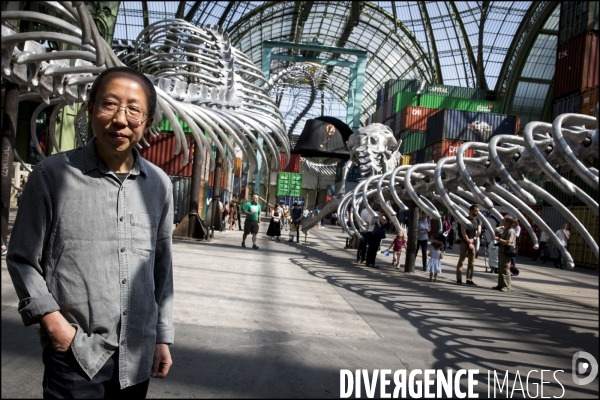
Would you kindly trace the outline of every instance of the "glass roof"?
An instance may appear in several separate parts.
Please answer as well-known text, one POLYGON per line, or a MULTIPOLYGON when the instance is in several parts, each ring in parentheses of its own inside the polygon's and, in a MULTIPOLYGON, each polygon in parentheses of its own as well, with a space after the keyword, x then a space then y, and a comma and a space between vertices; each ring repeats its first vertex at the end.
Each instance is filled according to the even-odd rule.
MULTIPOLYGON (((233 44, 261 66, 262 41, 308 42, 316 40, 325 45, 361 49, 368 52, 360 120, 365 121, 375 110, 376 91, 389 79, 408 79, 419 76, 430 82, 463 87, 478 87, 501 93, 501 74, 509 72, 508 60, 512 57, 511 50, 518 41, 514 36, 524 24, 530 24, 539 14, 530 9, 547 3, 524 1, 463 1, 455 2, 413 1, 334 2, 322 1, 289 2, 239 1, 138 2, 122 1, 120 7, 114 38, 133 42, 146 24, 167 18, 184 18, 196 25, 206 24, 220 25, 228 32, 233 44)), ((522 76, 537 79, 552 79, 557 36, 540 33, 531 48, 530 55, 522 70, 522 76)), ((342 107, 334 107, 345 113, 349 82, 349 68, 338 67, 329 68, 332 91, 342 107)), ((544 104, 548 90, 531 88, 516 90, 515 96, 526 92, 525 104, 544 104)), ((558 29, 558 15, 555 11, 543 26, 544 32, 558 29)), ((339 60, 356 61, 354 56, 340 55, 339 60)), ((332 54, 322 53, 318 57, 331 58, 332 54)), ((515 99, 514 108, 519 109, 520 100, 515 99)), ((274 53, 288 51, 281 49, 274 49, 274 53)), ((332 115, 345 121, 345 116, 332 115)))

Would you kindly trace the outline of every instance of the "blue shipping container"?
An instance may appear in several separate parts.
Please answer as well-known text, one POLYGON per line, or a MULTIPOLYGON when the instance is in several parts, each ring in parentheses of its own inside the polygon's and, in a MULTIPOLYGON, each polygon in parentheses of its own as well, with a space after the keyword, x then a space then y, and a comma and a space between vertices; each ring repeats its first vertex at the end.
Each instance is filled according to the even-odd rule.
POLYGON ((552 121, 558 116, 565 113, 580 113, 581 107, 581 94, 578 92, 571 95, 558 99, 553 102, 552 113, 552 121))
POLYGON ((278 204, 283 205, 288 205, 290 209, 292 209, 295 202, 297 202, 300 208, 304 207, 305 201, 303 197, 295 196, 290 196, 284 195, 286 196, 279 196, 277 199, 278 204))
POLYGON ((472 112, 446 109, 439 112, 428 119, 427 123, 426 140, 425 144, 428 145, 442 140, 486 142, 493 136, 504 134, 514 135, 518 132, 520 121, 520 117, 509 115, 472 112))

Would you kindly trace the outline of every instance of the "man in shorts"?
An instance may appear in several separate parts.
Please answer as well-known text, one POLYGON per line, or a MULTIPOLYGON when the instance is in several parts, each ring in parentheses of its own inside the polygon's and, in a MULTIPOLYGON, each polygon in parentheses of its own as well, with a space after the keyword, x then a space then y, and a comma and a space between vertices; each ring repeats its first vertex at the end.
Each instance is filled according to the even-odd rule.
POLYGON ((256 244, 256 236, 258 232, 259 228, 260 221, 261 207, 258 201, 258 195, 254 194, 252 198, 252 201, 246 204, 243 211, 242 211, 246 216, 244 227, 244 232, 242 244, 242 247, 246 248, 245 241, 249 233, 253 234, 252 235, 253 249, 260 249, 256 244))

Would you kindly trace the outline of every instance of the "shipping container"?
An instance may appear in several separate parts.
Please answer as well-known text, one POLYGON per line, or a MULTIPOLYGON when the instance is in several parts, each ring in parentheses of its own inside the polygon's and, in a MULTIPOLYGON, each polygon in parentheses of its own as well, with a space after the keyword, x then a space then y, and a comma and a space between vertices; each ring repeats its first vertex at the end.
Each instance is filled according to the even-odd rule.
POLYGON ((402 142, 400 149, 402 154, 407 154, 412 153, 425 147, 426 132, 422 131, 404 131, 399 135, 402 142))
POLYGON ((291 154, 290 156, 290 160, 287 166, 285 168, 284 166, 286 161, 285 154, 286 153, 280 153, 280 162, 281 164, 279 172, 288 172, 299 173, 300 171, 301 159, 301 155, 299 154, 291 154))
POLYGON ((568 222, 566 219, 558 210, 551 206, 542 206, 542 218, 546 224, 550 227, 553 232, 561 228, 564 223, 568 222))
POLYGON ((388 116, 389 106, 391 106, 390 102, 391 101, 387 100, 383 103, 382 108, 382 121, 384 122, 387 120, 388 116))
POLYGON ((514 135, 519 131, 520 118, 516 116, 497 114, 490 114, 453 110, 442 110, 428 119, 425 146, 442 140, 486 142, 493 136, 501 134, 507 134, 514 135))
MULTIPOLYGON (((598 259, 581 233, 575 227, 571 226, 570 232, 571 232, 568 249, 575 262, 576 266, 580 266, 598 269, 598 259)), ((570 210, 574 215, 582 224, 598 244, 599 233, 599 220, 596 214, 587 206, 575 206, 570 210)))
POLYGON ((400 129, 401 117, 398 112, 395 114, 395 122, 394 135, 397 140, 398 138, 399 140, 401 131, 400 129))
MULTIPOLYGON (((227 185, 228 173, 225 169, 221 171, 220 186, 220 190, 221 192, 227 189, 227 185)), ((209 175, 208 184, 211 189, 214 188, 214 171, 211 171, 209 175)))
MULTIPOLYGON (((157 125, 158 129, 162 132, 166 132, 173 133, 173 128, 168 120, 164 117, 163 118, 157 125)), ((182 128, 182 129, 185 134, 190 134, 191 136, 191 130, 186 122, 185 122, 177 115, 176 114, 176 118, 182 128)))
POLYGON ((402 154, 402 158, 403 157, 401 161, 401 165, 411 165, 410 162, 410 155, 406 154, 402 154))
POLYGON ((185 166, 180 165, 184 158, 182 149, 179 155, 174 154, 176 139, 174 134, 163 133, 154 138, 152 135, 146 135, 146 139, 151 147, 143 147, 140 151, 140 155, 148 161, 154 164, 164 171, 167 175, 178 176, 192 176, 194 140, 192 136, 186 136, 187 143, 189 150, 189 163, 185 166))
POLYGON ((424 148, 416 151, 416 164, 420 164, 425 162, 424 158, 425 154, 425 150, 424 148))
MULTIPOLYGON (((450 157, 455 156, 459 148, 464 142, 460 141, 455 141, 443 140, 434 143, 430 145, 432 149, 431 152, 431 159, 437 163, 441 158, 446 157, 450 157)), ((465 157, 473 157, 474 152, 475 150, 471 148, 465 151, 465 157)))
POLYGON ((187 177, 171 176, 170 177, 172 185, 173 202, 174 212, 174 219, 173 223, 177 224, 183 220, 188 213, 188 204, 190 192, 191 184, 191 178, 187 177))
POLYGON ((411 105, 418 106, 419 97, 414 93, 398 92, 395 96, 396 101, 394 111, 399 112, 406 107, 411 105))
POLYGON ((385 89, 383 86, 382 88, 378 90, 376 97, 376 109, 380 109, 383 104, 385 100, 385 89))
POLYGON ((389 100, 386 100, 386 102, 384 104, 386 108, 386 110, 384 120, 386 120, 392 117, 393 114, 395 114, 395 111, 392 106, 393 106, 393 101, 389 100))
POLYGON ((298 173, 284 172, 278 172, 277 189, 277 196, 285 195, 292 196, 297 196, 301 193, 302 187, 302 174, 298 173))
POLYGON ((465 99, 443 96, 429 94, 425 94, 420 96, 419 106, 424 107, 442 109, 448 109, 486 113, 501 113, 502 102, 494 101, 471 99, 465 99))
POLYGON ((395 129, 397 129, 397 118, 400 116, 396 113, 394 113, 389 120, 390 124, 388 125, 392 131, 394 135, 395 138, 396 136, 396 132, 399 132, 395 129))
POLYGON ((409 165, 416 165, 417 163, 417 151, 416 151, 409 154, 409 165))
POLYGON ((437 95, 447 97, 462 99, 472 99, 485 100, 485 90, 481 89, 473 88, 468 88, 427 83, 425 87, 422 94, 437 95))
POLYGON ((399 113, 400 121, 400 130, 402 131, 406 130, 417 131, 426 131, 427 125, 427 119, 441 110, 439 109, 422 107, 414 106, 407 106, 399 113))
MULTIPOLYGON (((542 182, 539 176, 537 177, 532 177, 530 173, 526 172, 525 174, 524 172, 524 176, 535 184, 543 189, 545 189, 546 184, 544 183, 546 182, 542 182)), ((536 206, 542 206, 543 204, 543 199, 540 197, 532 193, 532 194, 536 201, 536 206)))
MULTIPOLYGON (((524 228, 524 224, 520 221, 521 231, 519 238, 519 243, 518 254, 522 256, 530 257, 534 257, 538 251, 533 248, 533 240, 528 231, 524 228)), ((541 234, 541 230, 537 224, 534 224, 532 220, 527 214, 523 213, 527 221, 531 226, 537 239, 539 240, 541 234)), ((538 216, 542 216, 542 206, 535 206, 531 208, 538 216)))
POLYGON ((433 162, 433 145, 429 145, 424 148, 424 162, 428 163, 429 162, 433 162))
MULTIPOLYGON (((547 182, 545 187, 546 191, 562 203, 566 205, 583 205, 583 203, 578 197, 569 195, 564 192, 558 188, 555 184, 551 182, 547 182)), ((592 198, 597 200, 599 197, 599 193, 591 187, 572 170, 565 173, 561 173, 566 179, 576 185, 580 188, 592 198)))
POLYGON ((598 34, 589 32, 558 48, 557 54, 556 69, 554 83, 554 97, 557 98, 573 92, 580 92, 584 90, 598 86, 600 69, 599 65, 598 34))
POLYGON ((389 97, 393 97, 395 95, 400 92, 411 93, 416 93, 420 86, 420 82, 416 80, 390 80, 391 84, 389 90, 389 97))
POLYGON ((579 112, 586 115, 595 116, 595 108, 599 101, 599 87, 597 86, 587 90, 581 93, 581 107, 579 112))
POLYGON ((579 113, 581 109, 581 96, 579 92, 577 92, 555 100, 554 99, 552 110, 552 121, 558 116, 565 113, 579 113))
POLYGON ((599 21, 598 17, 599 11, 599 1, 562 1, 561 5, 558 35, 558 45, 561 46, 569 42, 589 30, 594 31, 599 31, 599 21))
POLYGON ((305 201, 303 197, 297 196, 290 196, 284 195, 286 196, 278 196, 277 199, 278 204, 283 205, 288 205, 290 209, 292 209, 294 203, 298 203, 298 205, 300 208, 304 207, 305 201))

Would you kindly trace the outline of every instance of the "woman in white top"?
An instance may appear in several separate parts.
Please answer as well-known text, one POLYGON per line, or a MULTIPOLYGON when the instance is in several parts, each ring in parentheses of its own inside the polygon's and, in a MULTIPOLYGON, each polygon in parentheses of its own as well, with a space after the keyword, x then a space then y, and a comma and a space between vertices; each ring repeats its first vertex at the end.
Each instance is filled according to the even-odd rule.
MULTIPOLYGON (((568 242, 570 238, 570 232, 568 229, 568 224, 564 222, 561 229, 557 230, 555 233, 559 240, 561 244, 566 250, 568 247, 568 242)), ((554 267, 558 268, 563 269, 563 259, 562 254, 559 250, 558 257, 555 261, 554 267)), ((555 246, 553 243, 553 249, 555 246)))

